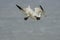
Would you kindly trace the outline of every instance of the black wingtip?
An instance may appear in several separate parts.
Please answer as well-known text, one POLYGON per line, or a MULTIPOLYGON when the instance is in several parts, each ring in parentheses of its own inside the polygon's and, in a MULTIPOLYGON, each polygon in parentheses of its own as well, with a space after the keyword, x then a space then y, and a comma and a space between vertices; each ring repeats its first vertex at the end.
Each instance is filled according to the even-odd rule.
POLYGON ((42 18, 40 17, 35 16, 36 20, 40 20, 42 18))
POLYGON ((26 20, 30 17, 25 17, 24 20, 26 20))
POLYGON ((20 6, 16 4, 17 7, 21 10, 23 10, 20 6))
POLYGON ((41 10, 44 11, 43 7, 40 5, 41 10))
POLYGON ((36 17, 37 20, 40 20, 40 17, 36 17))

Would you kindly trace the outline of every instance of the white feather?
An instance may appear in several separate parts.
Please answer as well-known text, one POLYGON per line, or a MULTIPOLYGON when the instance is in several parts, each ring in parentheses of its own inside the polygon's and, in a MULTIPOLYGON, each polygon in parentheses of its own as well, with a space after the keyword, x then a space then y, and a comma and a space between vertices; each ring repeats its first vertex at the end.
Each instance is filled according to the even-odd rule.
POLYGON ((43 10, 42 12, 41 8, 38 7, 34 9, 36 10, 33 11, 30 6, 30 4, 27 8, 23 8, 24 11, 23 11, 26 15, 27 16, 32 17, 30 18, 36 19, 36 17, 41 17, 42 15, 43 10))

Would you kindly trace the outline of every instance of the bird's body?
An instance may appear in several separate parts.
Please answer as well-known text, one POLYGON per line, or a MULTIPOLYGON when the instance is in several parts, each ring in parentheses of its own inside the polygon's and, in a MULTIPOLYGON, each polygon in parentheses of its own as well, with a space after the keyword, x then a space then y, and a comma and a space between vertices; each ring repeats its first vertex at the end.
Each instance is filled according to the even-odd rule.
MULTIPOLYGON (((19 9, 23 11, 26 16, 24 19, 25 20, 26 20, 30 17, 35 20, 38 19, 36 20, 40 20, 40 19, 42 15, 43 10, 40 8, 35 8, 35 11, 33 11, 30 7, 29 5, 27 8, 21 8, 20 6, 16 5, 19 9)), ((42 7, 42 6, 41 5, 41 7, 42 7)))

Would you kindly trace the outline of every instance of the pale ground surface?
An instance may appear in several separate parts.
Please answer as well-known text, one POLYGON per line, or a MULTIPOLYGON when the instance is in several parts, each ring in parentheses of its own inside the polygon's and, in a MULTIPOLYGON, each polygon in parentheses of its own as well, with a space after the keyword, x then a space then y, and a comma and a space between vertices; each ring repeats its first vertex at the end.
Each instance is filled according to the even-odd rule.
POLYGON ((60 0, 0 0, 0 40, 60 40, 60 0), (28 21, 24 21, 23 17, 24 19, 24 15, 20 12, 19 13, 19 9, 15 6, 17 4, 23 7, 26 7, 30 4, 32 8, 39 6, 41 4, 45 10, 47 15, 47 17, 43 17, 40 21, 34 21, 31 19, 26 20, 28 21))

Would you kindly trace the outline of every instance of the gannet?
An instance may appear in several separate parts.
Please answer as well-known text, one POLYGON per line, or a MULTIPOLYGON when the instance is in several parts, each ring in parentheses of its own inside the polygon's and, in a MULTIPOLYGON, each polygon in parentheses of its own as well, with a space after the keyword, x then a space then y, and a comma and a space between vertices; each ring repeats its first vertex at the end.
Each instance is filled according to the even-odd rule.
POLYGON ((42 6, 41 5, 38 7, 36 7, 34 11, 33 11, 30 6, 29 4, 27 8, 23 8, 16 4, 16 5, 19 9, 19 10, 23 11, 26 16, 25 18, 24 16, 24 20, 27 20, 29 17, 35 20, 40 20, 42 15, 44 14, 44 12, 43 14, 44 10, 42 6))

